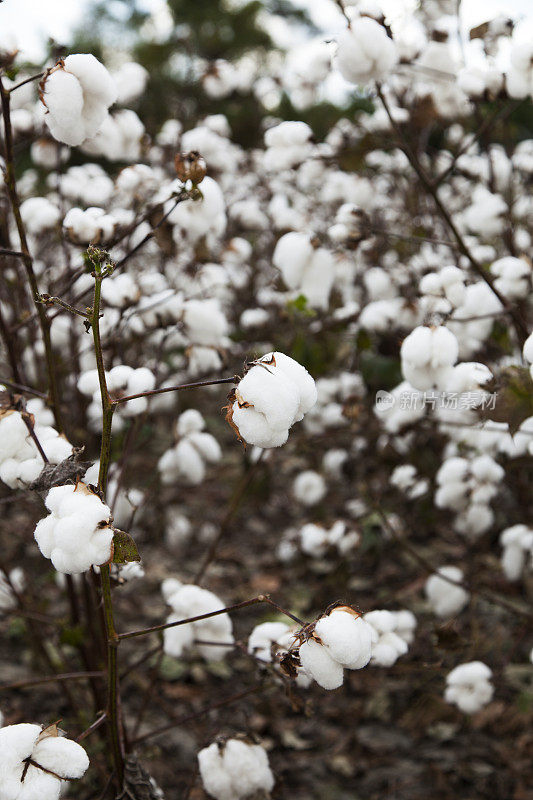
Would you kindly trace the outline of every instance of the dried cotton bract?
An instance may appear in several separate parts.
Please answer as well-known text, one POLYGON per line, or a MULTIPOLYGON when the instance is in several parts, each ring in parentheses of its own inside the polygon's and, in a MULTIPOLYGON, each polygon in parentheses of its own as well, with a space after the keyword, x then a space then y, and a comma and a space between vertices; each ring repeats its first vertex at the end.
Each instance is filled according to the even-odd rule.
POLYGON ((207 793, 216 800, 239 800, 250 797, 260 792, 269 794, 274 785, 274 777, 270 768, 265 750, 259 745, 250 744, 244 741, 236 739, 230 739, 222 746, 215 742, 198 753, 198 760, 200 773, 204 787, 207 793))
POLYGON ((266 354, 253 365, 229 396, 233 403, 229 406, 227 420, 236 430, 240 438, 246 442, 264 448, 279 447, 286 442, 290 427, 296 422, 302 420, 304 416, 316 403, 317 393, 314 380, 304 367, 290 357, 278 352, 266 354))
POLYGON ((113 80, 105 67, 92 54, 74 54, 60 61, 45 77, 41 85, 41 99, 47 110, 45 121, 54 139, 75 147, 96 134, 106 119, 109 107, 116 99, 116 90, 113 80))
POLYGON ((58 800, 63 780, 70 780, 82 777, 89 765, 89 760, 85 751, 79 744, 60 735, 55 725, 42 729, 40 725, 25 723, 0 728, 0 800, 58 800))
POLYGON ((37 524, 34 535, 40 551, 45 558, 49 558, 58 572, 69 574, 82 573, 91 567, 103 564, 109 561, 112 555, 113 529, 109 526, 111 515, 110 508, 83 483, 79 482, 76 486, 70 485, 51 488, 44 503, 51 513, 37 524))

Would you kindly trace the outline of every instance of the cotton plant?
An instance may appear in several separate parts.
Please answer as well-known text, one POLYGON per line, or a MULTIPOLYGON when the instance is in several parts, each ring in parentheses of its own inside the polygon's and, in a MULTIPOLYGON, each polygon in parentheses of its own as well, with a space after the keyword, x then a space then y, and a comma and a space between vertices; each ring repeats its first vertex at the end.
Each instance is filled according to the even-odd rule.
POLYGON ((446 677, 445 701, 456 706, 465 714, 473 714, 478 712, 491 701, 494 691, 494 687, 491 681, 492 671, 487 665, 479 661, 474 661, 457 665, 446 677))
POLYGON ((275 780, 269 764, 267 753, 262 746, 242 739, 231 738, 222 743, 214 742, 198 752, 198 763, 200 775, 204 788, 208 795, 216 800, 239 800, 252 797, 260 793, 267 798, 273 788, 275 780))
MULTIPOLYGON (((175 658, 180 658, 188 651, 195 651, 207 661, 220 661, 230 652, 234 643, 231 618, 226 612, 198 621, 166 628, 164 632, 164 642, 163 647, 166 654, 175 658)), ((163 581, 161 589, 166 602, 173 610, 167 619, 167 623, 174 623, 192 617, 212 614, 225 608, 224 604, 214 593, 193 584, 183 584, 176 579, 171 578, 163 581)))

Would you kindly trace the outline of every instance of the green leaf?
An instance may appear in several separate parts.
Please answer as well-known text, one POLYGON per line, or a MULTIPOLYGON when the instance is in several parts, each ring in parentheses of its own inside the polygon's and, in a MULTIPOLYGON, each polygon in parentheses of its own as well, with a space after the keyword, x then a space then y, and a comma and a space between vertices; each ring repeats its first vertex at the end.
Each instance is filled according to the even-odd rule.
POLYGON ((512 366, 503 370, 501 374, 487 386, 488 390, 495 393, 492 402, 484 404, 479 411, 481 418, 485 420, 508 423, 511 435, 515 434, 525 420, 533 415, 533 382, 529 369, 525 367, 512 366))
POLYGON ((131 535, 121 530, 115 529, 113 539, 113 554, 112 563, 121 564, 134 561, 140 561, 141 559, 135 542, 131 535))

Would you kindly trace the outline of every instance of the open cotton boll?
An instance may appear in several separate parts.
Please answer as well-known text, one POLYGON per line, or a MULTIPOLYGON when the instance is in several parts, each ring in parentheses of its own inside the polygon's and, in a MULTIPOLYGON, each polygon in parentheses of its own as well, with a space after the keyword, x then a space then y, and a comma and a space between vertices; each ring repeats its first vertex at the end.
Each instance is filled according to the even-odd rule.
POLYGON ((28 232, 34 235, 38 235, 55 227, 59 221, 61 214, 59 208, 53 203, 45 197, 30 197, 21 204, 20 213, 24 224, 28 232))
POLYGON ((452 366, 457 360, 459 348, 458 341, 452 332, 443 326, 433 327, 419 326, 412 331, 403 342, 400 351, 402 366, 402 372, 405 378, 411 385, 420 390, 425 390, 435 387, 443 389, 447 388, 446 383, 452 366))
POLYGON ((0 728, 0 796, 6 800, 58 800, 63 780, 71 780, 81 778, 89 766, 89 759, 84 749, 74 741, 58 735, 57 729, 53 725, 43 729, 38 725, 22 723, 0 728))
POLYGON ((346 29, 338 38, 338 46, 335 63, 344 78, 351 83, 363 85, 372 80, 382 80, 392 70, 398 59, 396 47, 393 41, 379 23, 368 17, 360 17, 351 21, 350 28, 346 29))
POLYGON ((445 566, 438 569, 437 573, 430 576, 426 582, 425 589, 426 595, 434 613, 443 618, 452 617, 461 612, 469 602, 470 594, 461 586, 456 585, 451 581, 460 582, 463 580, 463 573, 461 569, 453 566, 445 566))
POLYGON ((258 659, 270 663, 272 660, 272 646, 276 644, 281 639, 287 636, 290 630, 290 626, 282 622, 266 622, 258 625, 253 629, 248 640, 247 648, 249 653, 253 655, 258 659))
MULTIPOLYGON (((209 661, 221 660, 232 649, 228 645, 233 645, 232 623, 228 614, 224 613, 210 618, 165 629, 164 634, 164 652, 175 657, 181 657, 184 651, 194 647, 202 657, 209 661), (196 640, 221 643, 220 645, 202 644, 196 640)), ((161 587, 166 600, 173 610, 167 621, 173 622, 221 610, 225 607, 223 602, 212 592, 191 584, 177 584, 166 580, 161 587)))
POLYGON ((371 658, 372 642, 375 637, 371 626, 362 617, 351 612, 344 611, 340 608, 335 608, 329 615, 318 620, 315 627, 315 633, 327 648, 330 655, 344 667, 351 669, 360 669, 367 665, 371 658))
POLYGON ((499 541, 503 549, 501 560, 502 568, 506 576, 509 581, 515 581, 519 580, 528 560, 533 564, 533 529, 529 528, 523 524, 518 524, 505 529, 500 535, 499 541))
POLYGON ((299 651, 299 657, 302 668, 323 688, 328 690, 332 690, 341 686, 343 682, 343 666, 330 655, 328 648, 322 645, 313 639, 309 639, 300 646, 299 651))
POLYGON ((457 705, 462 712, 470 714, 475 713, 489 703, 494 693, 494 688, 490 681, 493 673, 488 666, 478 660, 462 664, 453 669, 446 677, 445 701, 457 705))
POLYGON ((284 374, 287 378, 295 383, 299 392, 299 405, 297 414, 300 420, 316 403, 317 399, 317 388, 314 380, 305 367, 304 367, 296 361, 283 353, 277 351, 265 355, 260 359, 258 363, 262 363, 284 374))
POLYGON ((325 480, 320 474, 312 470, 308 470, 301 473, 295 478, 292 489, 294 497, 303 505, 310 506, 317 504, 323 499, 327 491, 325 480))
POLYGON ((265 797, 274 787, 274 777, 270 768, 266 751, 259 745, 252 744, 236 739, 229 739, 223 746, 213 743, 198 753, 198 761, 200 774, 205 791, 216 800, 239 800, 254 796, 259 792, 265 797))
POLYGON ((296 289, 301 283, 306 266, 311 261, 314 250, 309 235, 297 232, 290 232, 281 237, 277 242, 272 259, 273 263, 281 272, 286 285, 291 289, 296 289))
POLYGON ((271 428, 277 430, 286 430, 291 427, 297 417, 300 400, 299 391, 295 384, 279 371, 270 371, 269 367, 255 366, 250 369, 239 383, 236 392, 237 403, 243 409, 247 403, 257 412, 263 415, 271 428))
POLYGON ((105 120, 110 106, 116 99, 116 89, 113 81, 107 70, 92 54, 73 54, 60 61, 45 77, 42 83, 42 100, 47 110, 44 119, 53 137, 71 146, 79 145, 86 139, 95 135, 105 120))

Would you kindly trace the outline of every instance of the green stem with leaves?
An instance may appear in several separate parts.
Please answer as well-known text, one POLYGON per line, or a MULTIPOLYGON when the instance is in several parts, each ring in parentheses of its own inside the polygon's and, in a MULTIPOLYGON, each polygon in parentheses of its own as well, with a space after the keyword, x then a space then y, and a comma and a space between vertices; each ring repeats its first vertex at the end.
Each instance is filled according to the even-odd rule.
MULTIPOLYGON (((107 564, 100 567, 100 578, 107 641, 108 683, 107 717, 111 740, 115 773, 118 777, 119 789, 122 788, 124 769, 124 757, 121 744, 122 739, 119 702, 118 653, 119 638, 114 623, 110 577, 110 568, 107 564)), ((111 400, 107 387, 99 325, 101 294, 101 284, 107 273, 102 271, 101 263, 97 255, 93 260, 95 281, 94 300, 89 321, 92 330, 100 389, 103 418, 98 487, 105 495, 107 484, 111 450, 111 433, 113 414, 115 406, 111 400)))

